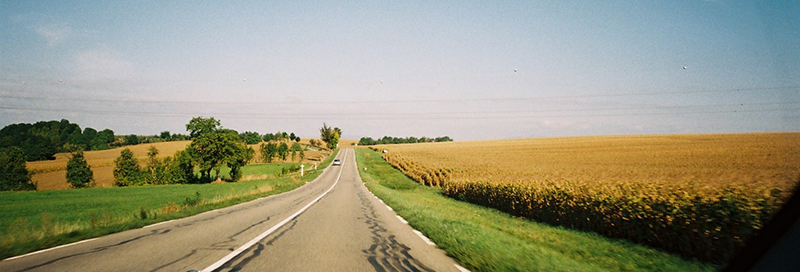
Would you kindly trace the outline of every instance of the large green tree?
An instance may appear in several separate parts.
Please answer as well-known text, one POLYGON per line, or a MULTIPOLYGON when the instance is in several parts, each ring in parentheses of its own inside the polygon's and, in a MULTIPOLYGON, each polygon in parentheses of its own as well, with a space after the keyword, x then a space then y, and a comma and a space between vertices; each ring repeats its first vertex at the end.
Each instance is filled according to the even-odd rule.
POLYGON ((238 153, 247 152, 247 148, 242 148, 243 142, 236 131, 222 128, 219 121, 213 118, 194 117, 186 126, 192 138, 192 142, 189 150, 192 157, 199 169, 203 180, 209 181, 211 178, 211 170, 215 171, 217 180, 221 180, 221 166, 238 160, 236 156, 246 157, 238 153))
POLYGON ((205 134, 211 134, 222 128, 220 121, 212 117, 210 118, 204 118, 201 116, 199 117, 194 117, 186 126, 187 131, 190 133, 190 137, 193 138, 198 137, 205 134))
POLYGON ((74 188, 82 188, 89 187, 94 179, 93 176, 93 172, 87 162, 84 156, 84 152, 80 149, 72 153, 72 156, 67 163, 67 169, 66 178, 68 183, 74 188))
POLYGON ((339 140, 342 130, 337 127, 328 127, 324 122, 322 126, 324 127, 320 128, 320 132, 321 140, 327 144, 328 149, 332 150, 338 147, 339 140))
POLYGON ((31 183, 31 176, 26 167, 23 149, 16 147, 9 147, 11 148, 0 149, 0 191, 19 190, 36 190, 36 186, 31 183))

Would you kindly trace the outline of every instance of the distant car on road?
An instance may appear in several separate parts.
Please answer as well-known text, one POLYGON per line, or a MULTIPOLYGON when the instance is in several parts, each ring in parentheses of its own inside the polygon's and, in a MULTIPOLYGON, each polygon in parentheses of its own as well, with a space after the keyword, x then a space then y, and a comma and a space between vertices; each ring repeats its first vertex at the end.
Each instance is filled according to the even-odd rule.
POLYGON ((339 159, 334 159, 332 163, 335 166, 341 165, 341 160, 339 159))

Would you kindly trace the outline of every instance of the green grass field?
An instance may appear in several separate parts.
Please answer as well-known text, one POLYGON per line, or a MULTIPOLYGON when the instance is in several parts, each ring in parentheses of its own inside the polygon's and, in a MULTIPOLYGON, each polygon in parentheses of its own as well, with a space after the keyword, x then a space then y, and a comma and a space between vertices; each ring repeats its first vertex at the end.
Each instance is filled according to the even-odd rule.
MULTIPOLYGON (((99 188, 43 191, 13 192, 0 192, 0 244, 0 259, 72 242, 196 214, 291 190, 315 178, 329 165, 336 153, 324 161, 316 171, 306 171, 306 175, 301 179, 297 173, 280 178, 236 182, 221 184, 200 184, 99 188)), ((272 165, 256 164, 243 167, 244 175, 271 175, 280 171, 289 164, 278 164, 272 165)))
MULTIPOLYGON (((289 168, 301 165, 300 163, 274 163, 266 164, 260 163, 262 164, 251 164, 246 166, 242 168, 242 173, 243 177, 248 176, 255 176, 263 178, 268 177, 272 177, 272 178, 280 176, 282 172, 282 169, 289 169, 289 168)), ((220 174, 224 180, 230 178, 230 168, 226 166, 221 166, 220 174)), ((308 170, 313 168, 313 165, 305 164, 305 169, 308 170)), ((216 178, 214 170, 211 172, 212 178, 216 178)), ((198 175, 200 174, 197 170, 194 174, 198 175)))
POLYGON ((360 175, 369 189, 409 222, 415 228, 424 233, 440 247, 466 267, 474 271, 681 271, 713 271, 718 267, 698 261, 687 260, 675 255, 622 240, 607 238, 594 233, 575 231, 510 216, 492 209, 443 197, 440 189, 421 185, 390 166, 381 158, 381 154, 368 149, 358 148, 356 152, 360 175))

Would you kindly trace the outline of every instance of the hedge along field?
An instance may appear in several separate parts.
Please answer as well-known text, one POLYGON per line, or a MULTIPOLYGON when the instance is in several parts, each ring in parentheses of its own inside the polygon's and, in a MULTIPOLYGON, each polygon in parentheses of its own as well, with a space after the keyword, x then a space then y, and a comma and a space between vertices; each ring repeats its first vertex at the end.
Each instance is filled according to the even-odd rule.
MULTIPOLYGON (((154 145, 159 151, 158 158, 163 159, 164 157, 171 156, 176 152, 185 149, 191 141, 175 141, 173 142, 166 142, 142 144, 97 151, 87 151, 84 153, 87 161, 94 173, 94 178, 95 182, 98 187, 110 187, 114 185, 113 177, 114 161, 120 154, 121 150, 128 148, 132 151, 137 159, 144 160, 149 148, 154 145)), ((69 153, 59 153, 55 155, 55 160, 28 162, 26 164, 28 171, 32 173, 32 181, 37 184, 37 190, 69 189, 70 187, 66 180, 66 164, 70 157, 69 153)))
POLYGON ((754 134, 608 136, 528 139, 379 146, 374 148, 389 150, 383 156, 389 163, 420 183, 442 187, 445 195, 550 224, 597 232, 610 237, 622 238, 702 260, 722 264, 727 262, 777 211, 788 198, 798 182, 800 154, 800 133, 762 133, 754 134))
MULTIPOLYGON (((112 187, 114 183, 113 177, 114 161, 120 154, 121 150, 128 148, 134 153, 134 157, 140 160, 143 166, 150 147, 153 146, 159 150, 158 158, 162 159, 169 156, 173 156, 175 152, 185 149, 192 141, 175 141, 171 142, 152 143, 127 146, 107 150, 93 151, 86 151, 85 154, 87 160, 94 173, 94 179, 97 187, 112 187)), ((69 153, 59 153, 55 155, 55 160, 28 162, 26 164, 27 169, 32 173, 32 181, 37 184, 37 190, 69 189, 70 187, 66 180, 66 164, 70 157, 69 153)), ((319 164, 332 153, 330 150, 320 150, 315 148, 305 151, 305 157, 302 163, 311 164, 315 163, 319 164)), ((248 145, 256 151, 253 160, 254 163, 261 163, 260 151, 258 152, 259 145, 248 145)), ((280 160, 274 162, 299 163, 299 159, 292 161, 290 156, 286 161, 280 160)), ((309 138, 301 141, 301 144, 309 146, 309 138)), ((345 140, 349 143, 355 140, 345 140)), ((291 145, 291 141, 286 143, 291 145)))

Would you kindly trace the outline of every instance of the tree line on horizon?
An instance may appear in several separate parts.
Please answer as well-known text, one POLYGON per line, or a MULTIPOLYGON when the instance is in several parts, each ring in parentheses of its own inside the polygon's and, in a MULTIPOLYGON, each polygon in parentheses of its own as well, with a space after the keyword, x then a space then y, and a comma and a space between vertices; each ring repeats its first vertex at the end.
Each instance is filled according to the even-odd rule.
MULTIPOLYGON (((212 170, 216 175, 216 180, 221 180, 220 174, 222 166, 230 167, 230 181, 237 181, 241 176, 241 168, 253 159, 255 152, 247 143, 265 141, 260 150, 266 162, 271 162, 276 157, 286 160, 290 154, 293 162, 299 154, 300 162, 305 158, 305 151, 299 143, 301 139, 293 133, 279 132, 274 134, 270 133, 263 135, 253 132, 238 133, 234 130, 223 128, 219 120, 212 118, 195 117, 185 126, 190 135, 171 134, 167 131, 163 132, 159 136, 163 141, 188 139, 192 141, 185 149, 177 152, 172 156, 161 159, 157 158, 158 149, 151 145, 144 168, 140 167, 140 163, 129 148, 121 150, 120 155, 114 162, 115 166, 113 174, 115 186, 130 186, 154 184, 205 183, 212 181, 212 170), (295 141, 290 147, 285 141, 295 141)), ((16 146, 0 148, 0 191, 36 190, 36 185, 31 182, 31 173, 27 172, 24 149, 16 146)), ((84 146, 74 146, 69 149, 71 157, 67 163, 66 178, 72 188, 93 187, 93 173, 84 156, 84 146)), ((341 131, 339 128, 331 128, 324 124, 321 130, 322 141, 335 148, 341 131)), ((24 124, 11 125, 6 132, 21 131, 24 136, 32 130, 24 124)), ((57 124, 70 128, 63 134, 70 135, 76 131, 81 132, 78 126, 65 120, 57 124)), ((128 135, 125 141, 138 144, 138 135, 128 135)), ((321 148, 321 142, 314 140, 311 144, 321 148)), ((39 126, 50 122, 38 122, 39 126)), ((75 145, 68 141, 64 146, 71 145, 75 145)))
POLYGON ((437 137, 435 138, 424 137, 418 138, 411 136, 406 138, 398 137, 385 136, 377 140, 370 137, 362 137, 359 141, 358 145, 371 146, 369 145, 392 144, 417 143, 444 142, 450 142, 454 140, 448 136, 437 137))
POLYGON ((80 126, 65 119, 60 121, 42 121, 31 124, 24 123, 12 124, 0 129, 0 150, 12 148, 17 148, 22 151, 22 155, 25 161, 49 160, 54 159, 55 154, 61 152, 71 152, 79 149, 86 150, 101 150, 111 148, 116 140, 113 130, 107 129, 99 131, 87 126, 83 131, 80 126))
MULTIPOLYGON (((55 160, 55 154, 66 152, 104 150, 118 147, 148 143, 191 140, 190 135, 174 133, 165 130, 158 135, 116 135, 112 129, 106 129, 99 131, 90 127, 82 129, 78 124, 72 123, 65 119, 58 121, 40 121, 32 124, 26 123, 20 123, 8 125, 0 129, 0 152, 12 152, 9 148, 19 148, 25 161, 55 160)), ((283 132, 269 133, 262 135, 256 132, 247 131, 242 133, 235 132, 249 145, 256 144, 261 142, 280 141, 291 141, 300 142, 301 138, 293 133, 283 132)))

